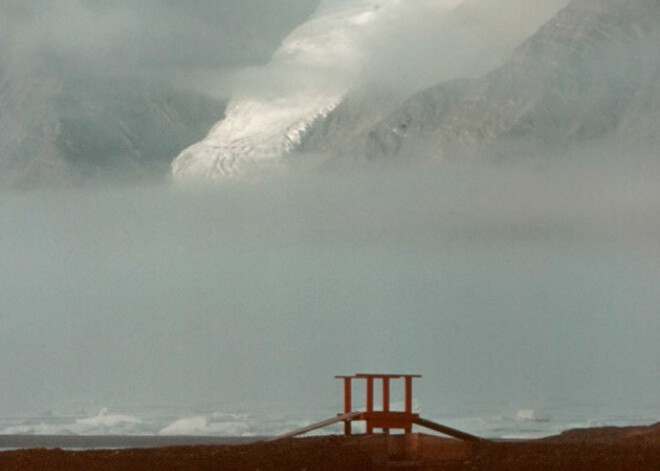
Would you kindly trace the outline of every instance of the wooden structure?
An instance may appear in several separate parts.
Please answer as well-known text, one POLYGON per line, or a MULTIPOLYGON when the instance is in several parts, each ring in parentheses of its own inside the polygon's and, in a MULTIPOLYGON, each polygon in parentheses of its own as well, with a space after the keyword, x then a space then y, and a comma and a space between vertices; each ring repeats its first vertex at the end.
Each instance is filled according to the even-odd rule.
POLYGON ((421 426, 464 441, 473 442, 484 441, 481 438, 422 418, 412 410, 413 395, 412 390, 413 380, 422 377, 419 375, 403 374, 372 374, 360 373, 355 375, 335 377, 344 381, 344 411, 335 417, 271 438, 267 441, 293 437, 337 423, 344 422, 344 431, 346 435, 352 435, 352 422, 359 421, 366 422, 366 435, 373 435, 375 430, 380 430, 387 435, 392 430, 403 430, 405 434, 410 434, 414 425, 421 426), (394 411, 390 405, 392 380, 402 380, 404 384, 404 411, 394 411), (353 411, 353 384, 358 381, 364 381, 366 386, 366 409, 359 411, 353 411), (382 407, 378 411, 374 406, 374 394, 375 386, 380 382, 382 393, 382 407))
POLYGON ((336 376, 337 379, 342 379, 344 383, 344 414, 352 412, 352 388, 355 380, 364 380, 366 387, 366 410, 355 417, 345 421, 345 435, 352 435, 352 421, 366 421, 366 434, 373 434, 375 429, 381 429, 386 435, 393 429, 403 430, 407 433, 411 433, 413 424, 420 416, 412 412, 412 393, 413 379, 422 377, 419 375, 392 374, 358 374, 350 376, 336 376), (393 411, 390 404, 391 381, 403 379, 405 388, 404 411, 393 411), (377 381, 381 383, 382 389, 382 409, 377 411, 374 407, 374 386, 377 381))

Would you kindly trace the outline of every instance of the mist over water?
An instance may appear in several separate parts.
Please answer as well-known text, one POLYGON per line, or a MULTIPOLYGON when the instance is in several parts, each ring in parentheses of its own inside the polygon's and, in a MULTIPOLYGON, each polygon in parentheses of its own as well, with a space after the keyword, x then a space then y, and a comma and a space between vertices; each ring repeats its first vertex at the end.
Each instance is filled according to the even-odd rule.
POLYGON ((523 165, 456 165, 428 171, 382 169, 333 176, 293 173, 206 189, 150 187, 4 195, 0 201, 0 377, 0 416, 26 416, 91 404, 113 408, 158 406, 197 407, 214 403, 226 408, 285 403, 289 409, 340 410, 340 387, 332 375, 366 371, 423 373, 415 393, 424 412, 439 417, 475 410, 595 408, 656 410, 660 374, 655 361, 660 353, 660 279, 658 167, 644 162, 636 171, 609 164, 544 164, 523 165))

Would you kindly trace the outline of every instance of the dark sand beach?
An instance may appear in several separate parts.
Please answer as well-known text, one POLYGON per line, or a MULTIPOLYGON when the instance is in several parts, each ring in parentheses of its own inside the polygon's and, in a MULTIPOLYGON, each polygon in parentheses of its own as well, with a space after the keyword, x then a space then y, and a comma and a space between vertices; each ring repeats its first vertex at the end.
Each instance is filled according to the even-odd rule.
POLYGON ((206 470, 267 471, 321 470, 326 471, 406 469, 417 470, 579 470, 583 471, 596 470, 660 470, 660 423, 646 427, 614 427, 572 430, 557 436, 537 440, 464 442, 420 434, 403 435, 389 437, 381 435, 348 437, 334 436, 303 438, 247 444, 190 446, 174 446, 80 451, 46 448, 12 450, 0 453, 0 470, 206 470))

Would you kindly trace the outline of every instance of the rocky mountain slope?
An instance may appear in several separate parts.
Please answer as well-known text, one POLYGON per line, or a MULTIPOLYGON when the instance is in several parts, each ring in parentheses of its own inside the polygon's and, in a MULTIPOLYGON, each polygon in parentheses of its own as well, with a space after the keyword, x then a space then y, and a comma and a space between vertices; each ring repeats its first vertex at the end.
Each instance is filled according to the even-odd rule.
MULTIPOLYGON (((241 173, 255 163, 305 162, 312 153, 330 165, 355 159, 411 161, 421 159, 439 160, 467 156, 516 156, 555 154, 606 138, 622 146, 651 152, 660 139, 660 4, 653 0, 574 0, 556 13, 568 0, 505 0, 494 6, 473 0, 435 2, 387 0, 340 1, 327 3, 283 40, 268 64, 243 77, 248 82, 228 104, 206 94, 181 90, 159 79, 166 55, 160 47, 150 63, 146 52, 124 62, 116 75, 109 64, 122 53, 97 54, 97 38, 47 47, 51 37, 63 42, 61 33, 34 35, 48 23, 37 13, 47 3, 34 1, 28 12, 19 1, 0 8, 0 154, 0 188, 51 185, 76 185, 96 179, 163 178, 171 167, 174 178, 220 178, 241 173), (134 73, 146 62, 149 70, 142 77, 134 73)), ((187 54, 180 54, 184 71, 200 65, 187 54)), ((148 38, 157 37, 163 24, 143 34, 148 38)), ((213 20, 199 31, 214 31, 213 20)), ((215 11, 212 3, 199 1, 209 11, 215 11)), ((117 33, 109 27, 103 37, 117 33)), ((198 19, 189 28, 201 28, 198 19)), ((181 29, 175 38, 187 37, 181 29)))
POLYGON ((86 80, 64 79, 53 73, 43 73, 24 78, 2 80, 0 87, 0 188, 28 188, 48 186, 75 186, 99 180, 124 181, 134 179, 166 178, 172 156, 181 148, 201 137, 207 128, 222 115, 223 104, 204 97, 173 89, 166 85, 150 81, 122 80, 86 80))
POLYGON ((653 0, 574 0, 520 47, 506 64, 479 80, 444 83, 417 94, 361 138, 360 150, 373 158, 405 158, 422 153, 431 158, 450 158, 475 155, 502 156, 553 153, 561 152, 572 146, 592 142, 605 137, 650 149, 657 143, 660 118, 658 105, 660 97, 660 3, 653 0))

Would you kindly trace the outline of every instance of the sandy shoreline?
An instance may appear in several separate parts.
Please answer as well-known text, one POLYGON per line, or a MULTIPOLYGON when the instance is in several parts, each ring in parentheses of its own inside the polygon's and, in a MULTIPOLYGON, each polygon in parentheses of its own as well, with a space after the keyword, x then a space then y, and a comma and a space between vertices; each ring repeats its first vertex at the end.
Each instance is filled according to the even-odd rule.
POLYGON ((0 452, 13 449, 55 448, 85 450, 111 448, 149 448, 179 446, 233 445, 249 444, 263 439, 263 437, 235 437, 213 436, 166 436, 144 435, 0 435, 0 452))
MULTIPOLYGON (((178 441, 162 447, 73 451, 39 448, 0 452, 0 470, 146 470, 157 469, 180 470, 205 470, 266 471, 318 470, 329 471, 399 469, 432 470, 630 470, 643 471, 660 469, 660 423, 646 427, 613 427, 573 430, 557 436, 537 440, 499 441, 473 444, 413 433, 409 437, 363 436, 348 437, 334 436, 289 439, 270 443, 189 445, 179 442, 183 437, 157 437, 178 441)), ((217 440, 228 440, 217 437, 202 437, 217 440)), ((185 437, 196 440, 201 437, 185 437)), ((152 446, 160 445, 152 441, 152 446)))

